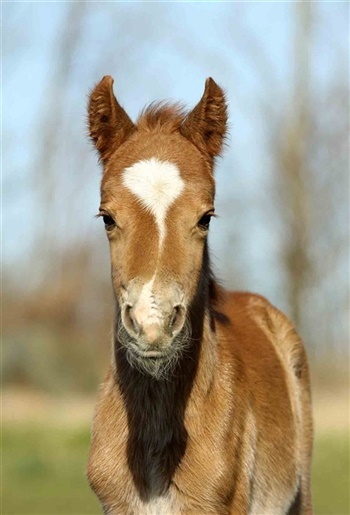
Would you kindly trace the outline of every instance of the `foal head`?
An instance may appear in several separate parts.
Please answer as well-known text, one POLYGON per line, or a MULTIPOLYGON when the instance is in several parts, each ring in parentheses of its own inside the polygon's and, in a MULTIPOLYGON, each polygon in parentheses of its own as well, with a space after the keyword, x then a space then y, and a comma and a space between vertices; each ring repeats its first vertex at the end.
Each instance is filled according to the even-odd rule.
POLYGON ((112 277, 118 308, 119 342, 126 348, 129 362, 156 377, 173 362, 188 340, 187 315, 197 291, 203 267, 203 260, 210 220, 214 213, 215 185, 213 175, 214 158, 220 153, 226 128, 227 110, 223 92, 212 79, 207 79, 203 96, 195 108, 187 116, 179 106, 166 104, 152 105, 143 111, 136 125, 130 119, 113 94, 113 79, 105 76, 91 93, 89 104, 89 130, 104 167, 101 188, 100 215, 103 219, 110 246, 112 277))

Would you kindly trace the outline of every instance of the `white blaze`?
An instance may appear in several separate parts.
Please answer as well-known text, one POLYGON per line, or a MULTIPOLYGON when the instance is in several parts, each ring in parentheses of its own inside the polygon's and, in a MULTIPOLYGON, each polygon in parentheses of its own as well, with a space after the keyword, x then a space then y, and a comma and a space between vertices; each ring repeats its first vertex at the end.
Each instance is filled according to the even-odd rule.
POLYGON ((142 289, 136 305, 134 314, 139 325, 143 326, 155 324, 156 325, 161 322, 161 316, 159 312, 159 308, 156 302, 155 298, 153 294, 153 286, 155 275, 154 275, 151 280, 144 285, 142 289))
POLYGON ((172 204, 180 195, 184 187, 184 182, 176 165, 170 162, 165 161, 161 161, 155 158, 146 160, 142 160, 125 169, 123 173, 123 184, 139 199, 143 206, 149 210, 154 215, 159 232, 159 249, 162 245, 166 234, 166 227, 165 222, 168 209, 172 204))

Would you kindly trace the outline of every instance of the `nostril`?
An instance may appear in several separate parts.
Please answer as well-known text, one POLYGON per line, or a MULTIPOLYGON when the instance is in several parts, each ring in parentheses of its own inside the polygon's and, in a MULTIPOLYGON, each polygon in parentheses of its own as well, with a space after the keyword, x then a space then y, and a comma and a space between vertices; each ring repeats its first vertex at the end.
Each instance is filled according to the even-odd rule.
POLYGON ((185 310, 183 306, 179 305, 178 305, 174 307, 171 317, 170 322, 170 328, 173 335, 179 332, 182 328, 184 323, 185 317, 185 310))
POLYGON ((124 311, 124 324, 127 330, 132 333, 138 335, 140 330, 139 326, 133 316, 132 312, 132 308, 133 306, 129 304, 127 304, 124 311))

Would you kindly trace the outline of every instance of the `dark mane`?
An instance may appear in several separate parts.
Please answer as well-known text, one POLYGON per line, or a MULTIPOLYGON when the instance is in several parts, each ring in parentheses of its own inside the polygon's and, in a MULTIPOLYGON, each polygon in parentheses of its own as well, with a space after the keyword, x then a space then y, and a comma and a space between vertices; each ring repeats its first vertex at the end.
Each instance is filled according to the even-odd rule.
POLYGON ((183 104, 166 101, 162 101, 160 102, 154 102, 147 106, 141 111, 137 123, 138 128, 147 131, 156 129, 165 131, 166 132, 174 132, 178 130, 188 114, 183 104))

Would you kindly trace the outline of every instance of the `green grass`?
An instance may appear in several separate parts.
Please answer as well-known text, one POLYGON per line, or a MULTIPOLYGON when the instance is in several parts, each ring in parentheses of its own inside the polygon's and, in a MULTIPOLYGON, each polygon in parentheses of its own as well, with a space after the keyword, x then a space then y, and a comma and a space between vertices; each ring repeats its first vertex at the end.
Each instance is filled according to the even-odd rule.
POLYGON ((2 515, 66 515, 85 515, 102 513, 96 498, 90 489, 85 474, 85 469, 89 444, 89 431, 85 430, 34 428, 15 428, 3 430, 3 488, 2 515))
MULTIPOLYGON (((90 491, 85 475, 85 468, 89 443, 89 430, 38 428, 32 427, 24 428, 14 427, 3 431, 3 502, 2 515, 78 515, 101 514, 102 512, 94 495, 90 491)), ((316 515, 349 515, 349 442, 346 434, 338 436, 324 436, 316 440, 313 467, 313 484, 315 511, 316 515)))
POLYGON ((314 450, 314 457, 312 471, 313 489, 315 512, 318 515, 349 515, 350 511, 350 502, 349 498, 350 486, 349 459, 350 461, 349 435, 345 433, 325 435, 316 439, 314 450))

